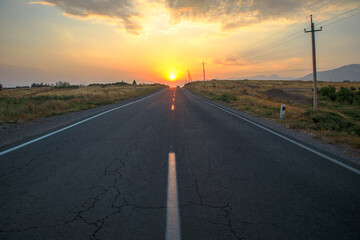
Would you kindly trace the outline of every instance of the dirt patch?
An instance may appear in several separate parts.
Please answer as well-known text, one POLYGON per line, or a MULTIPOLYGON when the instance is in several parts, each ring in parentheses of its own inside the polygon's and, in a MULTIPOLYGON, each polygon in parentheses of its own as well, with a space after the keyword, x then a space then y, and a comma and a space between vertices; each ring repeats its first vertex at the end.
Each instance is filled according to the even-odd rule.
POLYGON ((244 86, 249 87, 253 89, 258 89, 259 87, 260 86, 246 84, 246 85, 244 86))
POLYGON ((284 101, 289 101, 293 103, 306 104, 312 103, 311 102, 311 100, 304 96, 299 94, 291 93, 286 92, 281 89, 270 89, 265 92, 265 93, 268 97, 273 98, 275 98, 284 101))

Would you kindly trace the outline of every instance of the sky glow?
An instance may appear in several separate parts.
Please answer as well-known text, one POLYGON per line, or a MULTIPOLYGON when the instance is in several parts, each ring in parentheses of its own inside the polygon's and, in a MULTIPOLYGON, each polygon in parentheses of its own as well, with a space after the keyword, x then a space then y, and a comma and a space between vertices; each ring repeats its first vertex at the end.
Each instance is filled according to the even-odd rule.
POLYGON ((360 31, 358 27, 360 20, 360 2, 355 0, 325 1, 269 0, 182 0, 104 0, 100 1, 82 0, 53 0, 39 1, 17 0, 0 0, 0 83, 6 86, 29 85, 34 82, 54 83, 58 81, 68 81, 74 84, 82 84, 124 81, 131 82, 135 79, 139 83, 167 83, 171 80, 180 86, 186 81, 188 69, 194 80, 202 79, 202 61, 205 61, 206 79, 240 79, 256 75, 266 75, 277 74, 283 77, 300 77, 311 72, 311 54, 310 35, 303 33, 303 28, 310 28, 309 15, 313 13, 315 23, 331 23, 330 19, 344 12, 350 12, 332 21, 354 14, 356 15, 325 27, 317 36, 318 71, 336 68, 347 64, 360 63, 360 31))

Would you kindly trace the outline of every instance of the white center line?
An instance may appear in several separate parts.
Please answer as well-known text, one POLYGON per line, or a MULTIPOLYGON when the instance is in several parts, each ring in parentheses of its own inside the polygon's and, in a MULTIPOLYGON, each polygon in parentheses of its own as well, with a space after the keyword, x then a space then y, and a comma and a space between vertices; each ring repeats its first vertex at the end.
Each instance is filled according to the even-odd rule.
POLYGON ((166 240, 181 240, 180 229, 180 221, 179 214, 178 199, 177 188, 176 165, 176 160, 174 152, 170 152, 168 158, 169 165, 168 176, 168 181, 167 204, 167 211, 166 234, 166 240))

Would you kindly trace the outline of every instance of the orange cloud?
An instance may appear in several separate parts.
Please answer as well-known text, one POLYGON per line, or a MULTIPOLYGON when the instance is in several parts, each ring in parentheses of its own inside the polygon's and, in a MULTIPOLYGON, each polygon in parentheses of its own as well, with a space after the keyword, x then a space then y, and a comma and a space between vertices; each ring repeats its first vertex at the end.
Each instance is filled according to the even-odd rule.
POLYGON ((55 6, 55 4, 50 2, 44 1, 32 1, 28 3, 31 4, 37 4, 48 5, 55 6))

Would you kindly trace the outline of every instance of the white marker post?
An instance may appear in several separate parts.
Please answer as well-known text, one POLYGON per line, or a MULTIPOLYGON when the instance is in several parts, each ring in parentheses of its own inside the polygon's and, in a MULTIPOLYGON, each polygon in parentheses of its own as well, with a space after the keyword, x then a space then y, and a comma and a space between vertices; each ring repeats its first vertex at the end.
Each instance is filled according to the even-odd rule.
POLYGON ((285 104, 282 104, 280 110, 280 118, 283 119, 285 115, 285 107, 286 109, 285 104))

